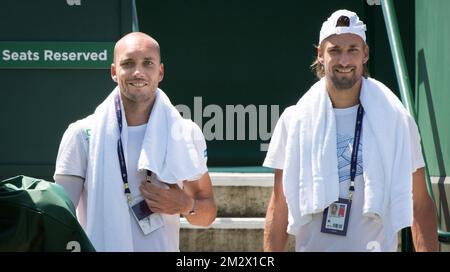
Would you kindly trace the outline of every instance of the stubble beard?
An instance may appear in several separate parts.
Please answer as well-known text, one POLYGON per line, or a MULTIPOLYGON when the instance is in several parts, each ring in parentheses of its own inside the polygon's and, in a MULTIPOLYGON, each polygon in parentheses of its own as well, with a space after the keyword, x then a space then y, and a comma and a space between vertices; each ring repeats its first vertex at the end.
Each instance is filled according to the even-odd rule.
POLYGON ((347 90, 352 88, 358 81, 360 77, 357 76, 355 72, 349 77, 343 77, 339 78, 336 74, 337 72, 334 71, 331 75, 330 78, 336 90, 347 90))
POLYGON ((123 88, 127 88, 122 93, 122 99, 124 100, 123 102, 134 108, 135 107, 139 107, 139 105, 146 104, 150 102, 155 97, 156 93, 156 89, 153 91, 147 91, 143 93, 137 92, 136 91, 131 89, 128 85, 123 88))

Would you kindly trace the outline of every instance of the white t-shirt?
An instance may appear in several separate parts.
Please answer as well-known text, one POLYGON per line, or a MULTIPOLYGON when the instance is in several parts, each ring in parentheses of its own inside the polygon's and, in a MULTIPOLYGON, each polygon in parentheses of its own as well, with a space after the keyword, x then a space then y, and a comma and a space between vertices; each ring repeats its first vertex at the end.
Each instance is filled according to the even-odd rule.
MULTIPOLYGON (((90 131, 81 121, 70 125, 66 131, 62 139, 57 157, 55 175, 71 175, 85 178, 87 167, 87 160, 88 156, 90 131)), ((164 226, 147 235, 143 234, 138 224, 132 214, 129 214, 132 224, 132 231, 134 251, 141 251, 150 252, 179 251, 179 215, 175 215, 161 214, 164 224, 164 226)), ((139 186, 146 177, 146 172, 138 172, 138 161, 142 144, 146 129, 146 125, 128 127, 127 154, 127 169, 129 186, 132 196, 142 196, 139 190, 139 186)), ((207 159, 206 154, 206 144, 204 139, 194 139, 199 158, 203 158, 203 162, 206 166, 207 159)), ((83 190, 79 206, 83 208, 86 207, 87 194, 87 190, 83 190)), ((162 183, 152 174, 152 183, 161 186, 167 186, 162 183)), ((184 183, 180 182, 177 184, 182 188, 184 183)), ((78 209, 78 217, 83 216, 78 209)))
MULTIPOLYGON (((363 174, 362 153, 364 146, 361 135, 358 154, 356 175, 355 180, 355 192, 354 192, 348 228, 346 236, 342 236, 331 234, 321 232, 321 228, 323 213, 313 214, 312 221, 305 225, 301 226, 296 236, 296 251, 370 251, 378 249, 382 251, 397 251, 397 233, 387 234, 388 237, 384 236, 383 225, 372 219, 362 215, 362 211, 364 200, 364 185, 363 174)), ((358 105, 344 109, 334 109, 336 119, 337 137, 337 146, 338 166, 340 190, 340 197, 348 200, 348 191, 350 183, 350 164, 358 105)), ((280 118, 271 139, 271 146, 264 162, 264 166, 277 169, 284 169, 284 162, 287 132, 293 112, 291 107, 286 110, 280 118)), ((414 122, 414 126, 410 129, 413 160, 414 165, 416 169, 424 166, 421 150, 420 142, 417 128, 414 122)))

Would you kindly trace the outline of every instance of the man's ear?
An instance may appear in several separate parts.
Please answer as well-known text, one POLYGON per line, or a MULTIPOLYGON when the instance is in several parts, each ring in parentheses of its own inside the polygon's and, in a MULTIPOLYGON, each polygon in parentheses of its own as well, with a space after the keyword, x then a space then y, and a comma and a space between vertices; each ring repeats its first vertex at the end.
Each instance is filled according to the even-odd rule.
POLYGON ((163 80, 164 76, 164 64, 162 63, 160 63, 159 72, 159 81, 157 82, 161 82, 163 80))
POLYGON ((317 58, 319 62, 323 65, 324 65, 323 50, 321 45, 320 44, 317 48, 317 58))
POLYGON ((112 63, 111 66, 111 77, 114 82, 117 82, 116 68, 114 63, 112 63))
POLYGON ((369 46, 366 44, 364 47, 364 54, 363 63, 366 64, 368 62, 369 58, 369 46))

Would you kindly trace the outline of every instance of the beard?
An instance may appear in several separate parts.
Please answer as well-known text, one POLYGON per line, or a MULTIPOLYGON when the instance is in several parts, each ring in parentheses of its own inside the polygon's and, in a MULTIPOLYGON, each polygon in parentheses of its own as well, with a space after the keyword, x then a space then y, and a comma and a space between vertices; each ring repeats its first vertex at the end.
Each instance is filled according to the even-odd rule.
POLYGON ((351 89, 358 81, 361 76, 357 76, 356 73, 356 67, 354 67, 354 69, 352 73, 347 77, 348 76, 343 77, 339 77, 335 74, 337 73, 333 68, 333 71, 330 76, 330 78, 334 86, 337 90, 344 90, 351 89))

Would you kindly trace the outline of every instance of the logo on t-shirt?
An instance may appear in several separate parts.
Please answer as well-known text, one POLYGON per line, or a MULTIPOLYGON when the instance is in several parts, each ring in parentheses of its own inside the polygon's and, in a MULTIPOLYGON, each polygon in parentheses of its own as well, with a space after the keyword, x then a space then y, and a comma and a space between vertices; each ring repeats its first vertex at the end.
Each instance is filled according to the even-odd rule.
MULTIPOLYGON (((352 148, 354 140, 353 136, 337 134, 337 149, 338 163, 339 183, 350 179, 350 169, 352 148)), ((356 176, 362 175, 363 171, 362 162, 362 144, 360 141, 358 152, 357 163, 356 176)))

